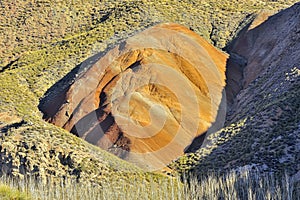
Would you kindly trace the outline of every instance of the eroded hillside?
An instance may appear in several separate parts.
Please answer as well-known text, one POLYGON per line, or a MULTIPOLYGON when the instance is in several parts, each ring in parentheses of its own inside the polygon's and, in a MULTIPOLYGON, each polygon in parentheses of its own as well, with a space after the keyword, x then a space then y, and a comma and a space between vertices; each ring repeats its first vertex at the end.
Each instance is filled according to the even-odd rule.
POLYGON ((77 78, 67 81, 68 75, 63 79, 60 84, 54 85, 47 93, 39 106, 44 115, 45 120, 63 128, 95 145, 148 170, 161 169, 182 154, 196 136, 203 135, 215 120, 225 84, 225 73, 227 54, 219 51, 197 34, 182 25, 166 23, 154 26, 128 39, 105 54, 94 60, 86 61, 87 65, 81 65, 82 72, 77 74, 77 78), (68 86, 66 82, 72 82, 68 86))
MULTIPOLYGON (((250 20, 252 15, 263 9, 277 11, 291 5, 297 1, 212 1, 138 1, 104 1, 96 4, 92 1, 15 1, 5 0, 0 2, 1 9, 0 32, 0 67, 0 110, 1 114, 0 155, 1 168, 5 173, 21 176, 25 174, 36 174, 44 177, 49 176, 57 177, 62 176, 101 181, 109 177, 118 177, 124 174, 129 180, 131 176, 123 172, 129 170, 129 172, 139 172, 139 169, 91 145, 63 130, 42 120, 42 114, 38 109, 39 101, 50 87, 61 79, 82 62, 96 53, 105 51, 129 36, 159 22, 176 22, 190 28, 220 48, 224 47, 246 23, 250 20)), ((256 109, 269 109, 268 105, 278 102, 285 104, 298 99, 288 95, 299 94, 291 87, 281 90, 279 79, 284 84, 290 82, 296 86, 297 66, 276 70, 269 69, 278 79, 278 89, 291 98, 272 96, 271 87, 265 86, 265 91, 258 92, 260 101, 243 104, 239 103, 228 121, 229 126, 226 130, 231 133, 239 127, 246 133, 255 133, 247 130, 243 123, 237 123, 245 116, 251 105, 256 109), (243 110, 240 115, 235 113, 239 110, 243 110), (283 81, 283 76, 290 81, 283 81), (286 74, 281 77, 283 70, 286 74)), ((291 103, 290 109, 295 113, 289 115, 287 111, 278 119, 291 119, 282 122, 284 128, 290 127, 291 131, 295 129, 293 116, 297 111, 297 104, 291 103)), ((245 91, 256 91, 256 86, 261 86, 267 78, 273 75, 262 70, 260 80, 249 85, 245 91)), ((215 166, 223 166, 228 156, 222 154, 217 160, 215 166)), ((214 161, 216 154, 212 153, 209 162, 214 161)), ((227 147, 233 152, 241 149, 227 147)), ((283 67, 283 63, 279 62, 275 67, 283 67)), ((227 140, 220 137, 218 144, 227 140)), ((257 118, 262 119, 265 114, 261 112, 262 116, 257 118)), ((292 55, 297 55, 290 51, 286 51, 292 55)), ((256 118, 254 114, 248 120, 256 118)), ((241 140, 238 147, 243 146, 241 140)), ((274 142, 275 148, 280 147, 274 142)), ((247 159, 252 157, 242 156, 247 159)), ((77 73, 75 68, 73 75, 77 73)), ((283 135, 279 142, 284 139, 283 135)), ((282 151, 287 152, 289 148, 282 151)))
POLYGON ((300 103, 299 98, 300 90, 300 70, 299 66, 300 54, 300 46, 299 42, 300 36, 300 3, 268 18, 264 12, 258 17, 259 25, 255 25, 256 20, 242 31, 235 41, 228 47, 231 58, 227 70, 228 84, 226 88, 230 99, 225 127, 208 137, 205 146, 194 153, 189 154, 177 161, 180 170, 202 173, 208 170, 255 169, 282 174, 286 172, 293 175, 299 181, 300 162, 300 131, 299 127, 300 121, 300 103), (240 81, 233 80, 238 78, 240 81))

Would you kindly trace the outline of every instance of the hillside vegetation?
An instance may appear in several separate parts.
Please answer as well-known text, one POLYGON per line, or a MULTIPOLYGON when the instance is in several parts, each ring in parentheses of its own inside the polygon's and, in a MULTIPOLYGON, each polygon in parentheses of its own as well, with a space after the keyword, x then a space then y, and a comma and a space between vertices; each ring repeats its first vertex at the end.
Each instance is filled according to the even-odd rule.
MULTIPOLYGON (((149 176, 155 183, 166 179, 160 175, 146 172, 80 139, 66 131, 42 120, 42 115, 38 109, 39 101, 49 88, 82 62, 89 57, 100 51, 105 51, 127 37, 152 25, 161 22, 174 22, 184 25, 199 34, 220 49, 224 48, 249 21, 262 9, 276 12, 291 5, 297 1, 237 1, 217 1, 213 0, 201 1, 184 0, 180 1, 161 0, 151 1, 144 0, 138 1, 119 1, 69 0, 65 1, 31 0, 20 1, 12 0, 2 0, 0 4, 0 101, 0 175, 7 174, 22 178, 29 174, 41 177, 42 181, 46 182, 48 177, 63 179, 68 178, 83 182, 96 183, 108 183, 112 181, 121 179, 128 183, 134 180, 146 180, 149 184, 149 176)), ((199 166, 200 154, 190 154, 186 157, 196 157, 173 167, 180 172, 191 168, 203 171, 204 167, 223 166, 228 157, 224 155, 220 157, 209 157, 199 166), (217 165, 211 164, 218 159, 217 165)), ((228 121, 227 127, 216 133, 220 135, 228 130, 238 130, 241 126, 244 133, 249 133, 247 124, 254 118, 246 116, 245 110, 237 120, 228 121)), ((296 110, 296 115, 299 116, 299 101, 296 97, 298 90, 287 91, 288 95, 294 95, 286 101, 283 97, 276 100, 280 103, 289 102, 292 110, 296 110)), ((288 119, 295 119, 287 116, 287 122, 278 125, 274 129, 293 127, 288 132, 299 131, 294 129, 294 123, 299 123, 288 119)), ((216 144, 222 143, 222 138, 234 135, 235 131, 231 131, 229 135, 216 140, 216 144)), ((268 111, 268 103, 256 108, 268 111)), ((253 139, 260 134, 258 129, 257 135, 251 135, 253 139)), ((241 144, 238 138, 234 144, 241 144)), ((242 164, 249 164, 246 159, 242 164)), ((272 98, 267 95, 264 99, 272 98)), ((289 169, 293 169, 289 163, 289 169)), ((244 156, 245 159, 252 157, 244 156)), ((280 139, 285 140, 285 136, 280 139)))
POLYGON ((234 62, 229 61, 227 67, 227 90, 239 84, 241 88, 231 105, 227 107, 227 115, 224 127, 208 136, 203 148, 182 157, 175 163, 176 168, 181 171, 187 171, 198 174, 205 173, 209 170, 225 171, 229 169, 245 169, 257 168, 261 171, 269 172, 279 175, 286 173, 292 176, 300 183, 299 173, 300 169, 300 102, 299 98, 300 90, 300 70, 299 66, 300 52, 299 37, 300 25, 299 21, 300 13, 300 4, 299 3, 269 18, 254 29, 252 24, 245 28, 237 39, 228 48, 231 58, 234 62), (240 77, 240 83, 231 83, 229 77, 240 77), (240 63, 237 68, 243 72, 241 76, 234 66, 233 62, 240 63))

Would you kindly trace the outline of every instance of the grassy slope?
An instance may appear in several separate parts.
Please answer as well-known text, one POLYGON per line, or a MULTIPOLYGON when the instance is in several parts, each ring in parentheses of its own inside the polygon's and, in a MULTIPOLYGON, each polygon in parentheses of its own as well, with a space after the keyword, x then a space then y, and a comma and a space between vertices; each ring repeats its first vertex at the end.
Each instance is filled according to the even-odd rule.
MULTIPOLYGON (((279 56, 272 56, 272 60, 266 64, 262 62, 258 63, 262 70, 257 78, 241 91, 227 116, 227 121, 225 127, 208 137, 210 143, 204 148, 200 149, 194 153, 188 154, 182 157, 173 164, 173 167, 182 172, 206 173, 211 170, 226 171, 232 169, 256 169, 273 173, 279 175, 286 173, 290 175, 295 175, 296 180, 300 183, 299 176, 294 174, 299 174, 300 168, 300 133, 300 101, 299 97, 300 91, 300 70, 298 66, 298 57, 295 57, 298 53, 300 49, 297 32, 299 28, 299 23, 295 19, 295 26, 288 29, 289 31, 285 38, 287 38, 286 43, 279 41, 276 44, 284 47, 282 51, 276 51, 279 56)), ((272 17, 273 21, 267 21, 265 25, 273 25, 291 15, 295 16, 299 15, 299 4, 291 8, 286 10, 277 15, 272 17)), ((261 26, 261 33, 263 28, 271 34, 277 35, 271 32, 266 26, 261 26)))
POLYGON ((16 175, 26 172, 36 172, 43 176, 70 176, 84 178, 97 181, 111 177, 128 176, 120 171, 134 172, 140 176, 140 170, 96 148, 60 129, 41 120, 41 114, 37 108, 39 100, 51 85, 55 83, 81 62, 96 52, 105 50, 108 46, 127 36, 158 22, 175 22, 183 24, 191 28, 222 49, 233 36, 248 15, 263 9, 277 10, 292 4, 293 0, 288 3, 282 0, 277 2, 267 1, 229 1, 221 2, 212 0, 203 2, 199 1, 144 1, 104 1, 96 4, 94 0, 52 1, 17 1, 5 0, 1 2, 0 31, 0 68, 4 71, 0 72, 0 113, 7 112, 10 116, 20 116, 25 122, 18 128, 1 129, 1 162, 12 169, 12 173, 16 175))

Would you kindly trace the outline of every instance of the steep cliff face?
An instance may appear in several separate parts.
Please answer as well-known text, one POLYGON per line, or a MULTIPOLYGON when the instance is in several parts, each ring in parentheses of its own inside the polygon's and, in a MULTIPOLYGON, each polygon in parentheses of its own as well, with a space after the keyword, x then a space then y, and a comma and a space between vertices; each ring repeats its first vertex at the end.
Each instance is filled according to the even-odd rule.
POLYGON ((198 150, 195 154, 190 154, 177 161, 181 169, 188 168, 197 173, 203 172, 208 168, 218 170, 244 168, 248 169, 257 168, 261 170, 284 174, 284 171, 299 177, 300 166, 299 162, 300 148, 300 103, 299 99, 300 89, 300 70, 299 66, 300 56, 300 3, 273 16, 268 17, 263 13, 239 35, 229 48, 230 58, 227 65, 227 73, 228 83, 226 87, 231 105, 228 112, 225 127, 208 137, 207 147, 198 150), (183 163, 195 163, 193 165, 187 166, 183 163))
MULTIPOLYGON (((52 99, 46 99, 40 107, 44 114, 47 121, 64 128, 92 143, 140 166, 149 169, 162 167, 183 154, 184 150, 196 136, 203 134, 215 120, 222 95, 222 91, 225 84, 225 68, 227 55, 219 51, 195 33, 180 25, 174 24, 161 24, 148 29, 128 39, 117 46, 98 59, 91 67, 84 69, 68 88, 62 90, 55 95, 47 95, 52 99)), ((88 67, 84 65, 80 68, 88 67)))

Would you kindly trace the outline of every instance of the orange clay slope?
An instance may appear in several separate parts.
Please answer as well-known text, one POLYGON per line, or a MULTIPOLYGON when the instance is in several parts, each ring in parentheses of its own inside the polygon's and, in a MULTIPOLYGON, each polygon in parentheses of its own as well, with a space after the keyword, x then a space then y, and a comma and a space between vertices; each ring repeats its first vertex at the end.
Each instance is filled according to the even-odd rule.
POLYGON ((167 23, 154 26, 129 38, 105 54, 89 67, 82 65, 83 70, 72 82, 69 87, 40 107, 45 115, 46 120, 56 125, 68 130, 91 143, 111 152, 120 157, 148 170, 155 170, 163 167, 183 153, 185 148, 190 145, 193 139, 206 131, 215 120, 225 84, 225 70, 227 55, 219 51, 197 34, 183 26, 176 24, 167 23), (57 107, 53 113, 53 104, 57 107))

